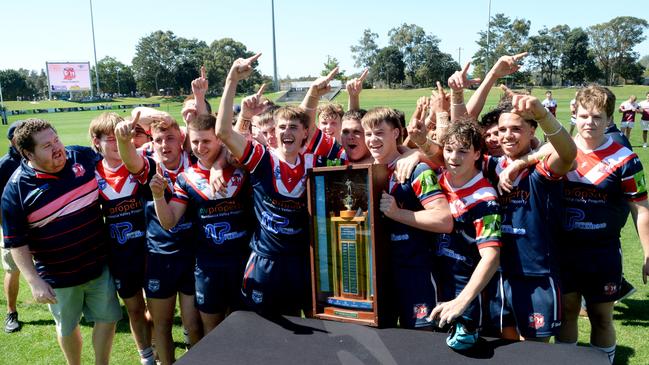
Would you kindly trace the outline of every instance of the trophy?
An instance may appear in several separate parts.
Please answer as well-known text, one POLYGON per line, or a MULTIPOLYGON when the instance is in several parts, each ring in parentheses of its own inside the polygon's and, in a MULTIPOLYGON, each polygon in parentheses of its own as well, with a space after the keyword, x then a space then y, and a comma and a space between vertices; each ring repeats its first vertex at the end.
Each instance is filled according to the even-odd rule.
POLYGON ((383 165, 362 165, 358 166, 314 168, 310 173, 308 186, 309 205, 312 227, 312 276, 314 295, 314 315, 319 318, 337 320, 378 326, 380 321, 377 289, 376 280, 381 278, 384 265, 380 262, 385 245, 377 224, 379 195, 387 183, 387 171, 383 165))

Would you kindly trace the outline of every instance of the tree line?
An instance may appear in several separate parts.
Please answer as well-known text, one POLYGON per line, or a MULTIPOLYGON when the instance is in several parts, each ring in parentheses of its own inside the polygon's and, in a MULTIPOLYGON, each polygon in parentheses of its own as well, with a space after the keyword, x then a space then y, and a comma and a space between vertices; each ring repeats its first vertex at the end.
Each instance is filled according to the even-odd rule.
MULTIPOLYGON (((649 76, 649 54, 642 57, 632 49, 646 39, 645 32, 649 25, 646 20, 629 16, 617 17, 610 21, 585 28, 571 28, 567 25, 557 25, 550 28, 544 27, 535 34, 530 34, 531 21, 521 18, 510 18, 500 12, 491 18, 489 30, 478 32, 478 50, 472 57, 473 77, 483 77, 486 70, 502 55, 529 52, 528 63, 522 71, 511 76, 511 83, 526 85, 577 85, 593 81, 609 85, 627 82, 641 83, 644 77, 649 76)), ((131 66, 108 56, 98 61, 96 66, 99 77, 99 93, 131 95, 137 92, 147 94, 190 94, 190 83, 198 73, 201 65, 205 65, 210 83, 209 95, 218 95, 230 66, 235 59, 251 57, 253 53, 242 43, 230 38, 215 40, 209 45, 204 41, 176 36, 173 32, 158 30, 139 39, 131 66)), ((365 82, 376 87, 430 87, 438 80, 444 80, 460 66, 453 56, 440 50, 440 39, 417 25, 404 23, 388 31, 388 46, 378 47, 379 35, 366 28, 357 44, 350 49, 356 67, 370 68, 370 75, 365 82)), ((13 70, 0 70, 0 81, 4 98, 10 100, 47 97, 47 79, 45 71, 13 70)), ((255 87, 263 82, 271 83, 272 79, 256 71, 249 79, 239 84, 238 92, 247 93, 256 91, 255 87)), ((328 55, 321 74, 326 74, 340 64, 335 57, 328 55)), ((95 86, 95 65, 91 71, 92 82, 95 86)), ((347 77, 342 70, 337 77, 344 81, 347 77)))

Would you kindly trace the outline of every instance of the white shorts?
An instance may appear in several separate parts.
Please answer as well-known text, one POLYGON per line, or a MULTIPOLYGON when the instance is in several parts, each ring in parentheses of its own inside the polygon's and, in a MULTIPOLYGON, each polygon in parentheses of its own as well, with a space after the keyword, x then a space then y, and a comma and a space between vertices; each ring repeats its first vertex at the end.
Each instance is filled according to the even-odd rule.
POLYGON ((570 121, 570 125, 574 126, 575 124, 576 126, 576 117, 572 116, 571 115, 570 121))
POLYGON ((649 131, 649 120, 641 120, 640 123, 641 123, 641 127, 643 131, 649 131))
POLYGON ((631 129, 634 128, 635 122, 622 121, 621 124, 621 128, 627 128, 631 129))

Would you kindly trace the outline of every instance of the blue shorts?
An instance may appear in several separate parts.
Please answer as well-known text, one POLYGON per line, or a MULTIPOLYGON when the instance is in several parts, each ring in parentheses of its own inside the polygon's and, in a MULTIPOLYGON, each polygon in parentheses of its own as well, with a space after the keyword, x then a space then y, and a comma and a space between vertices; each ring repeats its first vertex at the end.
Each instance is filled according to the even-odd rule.
POLYGON ((175 295, 178 292, 188 295, 194 295, 195 286, 194 281, 194 276, 195 258, 191 256, 167 255, 148 253, 146 258, 145 289, 146 298, 165 299, 175 295))
POLYGON ((146 254, 144 248, 141 252, 130 252, 130 253, 115 251, 111 251, 109 258, 109 268, 114 281, 118 293, 121 298, 130 298, 142 290, 144 286, 145 280, 146 254))
POLYGON ((245 304, 251 309, 266 315, 287 314, 294 314, 300 310, 310 311, 312 309, 311 302, 311 289, 310 264, 308 256, 291 256, 276 258, 263 257, 252 251, 245 268, 241 290, 243 294, 245 304))
POLYGON ((587 250, 582 250, 578 253, 562 252, 562 257, 572 257, 572 260, 566 258, 562 263, 560 276, 561 278, 561 289, 564 294, 572 293, 576 292, 581 294, 587 303, 602 303, 613 302, 620 299, 622 295, 620 291, 622 280, 622 257, 621 250, 616 247, 608 247, 604 248, 590 248, 587 250))
POLYGON ((426 268, 406 268, 401 267, 392 269, 392 276, 390 280, 389 297, 386 326, 392 327, 396 327, 398 321, 400 327, 410 329, 428 327, 432 326, 431 322, 426 321, 428 317, 437 304, 437 286, 431 270, 426 268))
POLYGON ((497 336, 502 332, 504 327, 516 327, 516 322, 510 309, 506 303, 504 293, 504 281, 501 272, 497 271, 481 293, 482 299, 482 308, 485 315, 482 322, 483 333, 493 336, 497 336))
POLYGON ((505 278, 503 283, 504 297, 504 306, 509 308, 503 313, 511 312, 515 321, 519 334, 525 338, 540 338, 553 336, 557 333, 561 324, 561 293, 556 280, 551 276, 542 276, 538 277, 526 276, 505 278))
POLYGON ((224 312, 229 309, 231 311, 242 309, 241 279, 242 281, 244 267, 247 257, 229 257, 222 260, 222 265, 215 266, 197 265, 194 272, 195 278, 195 299, 197 308, 203 313, 214 314, 224 312))

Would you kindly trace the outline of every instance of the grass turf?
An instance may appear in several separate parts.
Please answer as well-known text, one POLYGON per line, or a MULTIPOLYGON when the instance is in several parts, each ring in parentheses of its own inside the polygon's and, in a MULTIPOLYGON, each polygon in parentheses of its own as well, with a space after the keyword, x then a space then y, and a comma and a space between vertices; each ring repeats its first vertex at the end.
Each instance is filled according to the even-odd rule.
MULTIPOLYGON (((615 364, 649 364, 649 348, 645 342, 649 325, 649 287, 642 284, 641 269, 643 255, 633 223, 629 221, 622 231, 621 237, 624 256, 625 276, 638 290, 634 296, 616 305, 614 315, 618 344, 615 364)), ((46 306, 34 303, 27 284, 22 279, 18 307, 21 321, 25 324, 21 332, 10 334, 0 333, 0 355, 0 364, 7 363, 53 364, 64 363, 64 359, 55 338, 52 318, 46 306)), ((10 122, 27 117, 40 117, 50 121, 57 129, 64 143, 88 145, 87 129, 89 121, 102 111, 77 112, 11 116, 10 122)), ((400 90, 364 90, 361 96, 361 106, 366 109, 378 106, 390 106, 404 111, 408 121, 413 111, 418 97, 430 94, 430 89, 400 90)), ((124 319, 118 323, 111 359, 114 364, 137 363, 138 358, 124 311, 124 319)), ((552 89, 558 104, 557 117, 567 128, 570 114, 569 103, 574 96, 575 88, 552 89)), ((634 93, 642 101, 649 88, 640 86, 611 87, 616 96, 618 105, 634 93)), ((631 142, 644 165, 649 169, 649 150, 641 148, 641 132, 638 125, 633 131, 631 142)), ((82 321, 81 330, 84 342, 83 363, 94 362, 91 347, 91 327, 82 321)), ((167 111, 180 121, 181 99, 163 99, 160 109, 167 111)), ((176 356, 180 357, 185 350, 181 342, 182 334, 179 317, 176 312, 173 336, 176 341, 176 356)), ((579 318, 580 345, 588 345, 590 326, 587 319, 579 318)), ((9 109, 33 109, 37 108, 28 102, 6 102, 9 109)), ((0 151, 6 151, 8 147, 6 137, 7 125, 0 127, 0 151)), ((485 111, 497 103, 500 92, 494 89, 486 102, 485 111)), ((346 93, 342 92, 333 100, 346 106, 346 93)), ((533 95, 544 99, 545 89, 538 88, 532 91, 533 95)), ((209 99, 214 111, 218 109, 219 98, 209 99)), ((118 110, 119 114, 128 115, 131 110, 118 110)), ((131 104, 131 100, 143 99, 128 99, 117 103, 131 104)), ((269 99, 275 99, 279 94, 268 94, 269 99)), ((145 99, 149 102, 156 102, 161 99, 145 99)), ((621 115, 616 112, 615 119, 619 121, 621 115)), ((4 306, 6 302, 2 296, 0 305, 4 306)), ((39 108, 59 106, 37 106, 39 108)))

